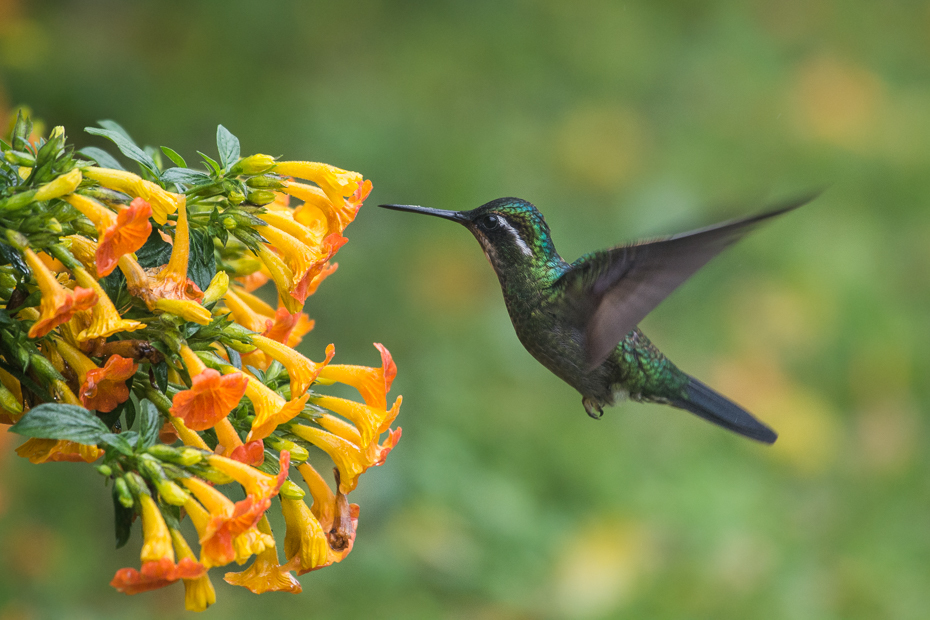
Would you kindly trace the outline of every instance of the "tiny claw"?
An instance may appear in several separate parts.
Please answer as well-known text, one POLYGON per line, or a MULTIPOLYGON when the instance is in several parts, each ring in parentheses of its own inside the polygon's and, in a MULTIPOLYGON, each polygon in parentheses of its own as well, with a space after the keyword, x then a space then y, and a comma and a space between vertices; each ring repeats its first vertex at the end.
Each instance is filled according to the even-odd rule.
POLYGON ((593 419, 598 420, 602 418, 603 414, 603 409, 597 402, 587 397, 583 397, 582 402, 587 414, 593 419))

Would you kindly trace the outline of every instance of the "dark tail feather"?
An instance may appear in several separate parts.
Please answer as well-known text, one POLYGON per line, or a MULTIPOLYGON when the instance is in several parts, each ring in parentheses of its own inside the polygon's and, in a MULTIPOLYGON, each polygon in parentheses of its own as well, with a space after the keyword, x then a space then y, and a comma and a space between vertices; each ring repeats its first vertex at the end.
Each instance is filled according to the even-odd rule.
POLYGON ((689 382, 685 388, 683 397, 670 401, 673 406, 686 410, 708 421, 751 439, 768 444, 774 443, 778 435, 769 427, 761 422, 748 412, 693 377, 689 377, 689 382))

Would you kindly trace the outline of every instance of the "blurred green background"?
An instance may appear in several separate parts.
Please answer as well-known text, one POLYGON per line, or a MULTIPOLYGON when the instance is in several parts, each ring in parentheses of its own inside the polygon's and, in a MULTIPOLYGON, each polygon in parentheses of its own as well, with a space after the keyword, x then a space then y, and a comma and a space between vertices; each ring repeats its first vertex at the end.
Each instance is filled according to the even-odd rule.
MULTIPOLYGON (((254 595, 225 584, 214 570, 219 601, 204 618, 606 618, 823 619, 926 618, 930 604, 930 462, 928 458, 930 249, 930 6, 927 2, 857 0, 432 2, 347 0, 336 2, 0 0, 0 109, 25 103, 50 124, 64 124, 77 144, 107 146, 80 130, 100 119, 116 119, 141 143, 171 146, 190 159, 196 149, 212 153, 217 122, 239 135, 244 151, 322 161, 364 173, 376 186, 337 258, 341 267, 305 308, 318 323, 302 349, 317 360, 331 341, 341 362, 377 364, 373 340, 389 346, 400 369, 393 393, 404 395, 402 440, 384 467, 370 471, 350 499, 362 505, 357 547, 344 563, 301 577, 304 593, 254 595), (532 360, 513 334, 494 276, 469 233, 449 223, 379 210, 378 202, 405 202, 463 210, 501 196, 526 197, 545 213, 565 258, 635 238, 676 232, 759 209, 765 202, 827 186, 819 200, 761 230, 708 266, 642 323, 645 331, 680 366, 746 406, 782 433, 773 449, 755 445, 673 409, 630 403, 609 410, 599 423, 587 418, 575 393, 532 360)), ((55 618, 174 618, 184 616, 182 587, 127 598, 106 585, 117 567, 138 565, 138 539, 114 553, 109 494, 92 468, 65 464, 32 466, 12 455, 3 461, 0 533, 0 620, 55 618)))

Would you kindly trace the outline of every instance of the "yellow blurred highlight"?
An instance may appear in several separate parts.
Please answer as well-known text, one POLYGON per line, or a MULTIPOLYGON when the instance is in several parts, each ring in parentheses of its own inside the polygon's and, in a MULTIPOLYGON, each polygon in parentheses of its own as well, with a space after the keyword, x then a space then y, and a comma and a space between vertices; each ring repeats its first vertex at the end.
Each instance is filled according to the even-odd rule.
POLYGON ((573 618, 599 617, 632 601, 644 575, 652 572, 657 560, 656 545, 652 533, 641 523, 617 519, 592 523, 579 530, 565 542, 559 558, 555 562, 555 578, 554 591, 557 609, 566 617, 573 618))
POLYGON ((641 168, 649 142, 646 124, 636 110, 620 105, 599 105, 595 104, 576 108, 563 121, 554 145, 560 168, 573 181, 590 189, 608 192, 616 191, 637 175, 641 168))
POLYGON ((493 292, 494 278, 474 255, 473 241, 464 238, 460 241, 432 240, 423 242, 418 249, 417 255, 409 265, 410 274, 407 280, 410 298, 413 304, 431 313, 454 314, 466 314, 477 309, 493 292), (463 247, 449 247, 459 245, 463 247))
POLYGON ((756 281, 743 281, 735 288, 736 292, 731 302, 725 305, 737 349, 746 353, 752 351, 755 355, 764 356, 776 353, 781 357, 797 357, 809 355, 821 349, 823 345, 835 336, 837 309, 834 294, 820 289, 803 290, 799 287, 772 281, 756 281))
POLYGON ((810 476, 820 475, 830 470, 836 463, 844 431, 836 413, 828 401, 807 387, 792 382, 772 359, 750 355, 720 363, 715 370, 712 385, 775 429, 779 435, 778 441, 764 454, 793 468, 798 474, 810 476))
POLYGON ((830 55, 824 55, 813 58, 801 66, 792 92, 798 129, 803 136, 810 136, 824 142, 859 152, 867 151, 878 138, 878 126, 885 103, 884 84, 878 76, 867 69, 830 55))

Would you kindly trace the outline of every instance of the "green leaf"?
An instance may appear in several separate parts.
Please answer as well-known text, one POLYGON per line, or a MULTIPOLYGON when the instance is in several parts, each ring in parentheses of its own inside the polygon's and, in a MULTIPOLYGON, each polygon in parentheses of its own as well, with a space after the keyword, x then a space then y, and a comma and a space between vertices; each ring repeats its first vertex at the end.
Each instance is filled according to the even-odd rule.
POLYGON ((162 182, 169 183, 181 184, 190 186, 211 183, 212 179, 206 172, 188 168, 175 167, 177 168, 170 168, 161 175, 162 182))
MULTIPOLYGON (((159 169, 152 157, 139 147, 135 143, 124 131, 109 129, 101 129, 90 127, 86 127, 85 131, 90 134, 104 137, 112 141, 125 156, 137 162, 145 168, 158 179, 159 173, 159 169)), ((101 126, 109 121, 100 121, 101 126)))
POLYGON ((136 253, 137 259, 140 264, 143 268, 154 268, 162 266, 169 262, 172 246, 163 239, 156 229, 153 228, 148 240, 136 253))
POLYGON ((162 145, 161 149, 164 154, 174 163, 178 166, 182 168, 186 168, 187 166, 186 162, 183 157, 174 150, 169 147, 163 146, 162 145))
POLYGON ((206 290, 216 273, 216 265, 213 238, 199 230, 190 230, 190 250, 188 268, 188 277, 202 290, 206 290))
POLYGON ((159 433, 162 425, 160 416, 155 406, 151 401, 145 399, 140 402, 139 412, 140 422, 140 431, 139 448, 143 450, 153 445, 158 441, 159 433))
POLYGON ((75 405, 55 403, 45 403, 31 409, 16 423, 9 430, 28 437, 62 440, 68 440, 87 445, 94 445, 101 442, 104 436, 109 435, 109 430, 101 420, 89 410, 75 405))
POLYGON ((223 169, 229 169, 233 164, 237 162, 240 156, 240 144, 238 139, 221 124, 217 128, 217 146, 223 169))
POLYGON ((116 549, 120 548, 126 544, 130 537, 134 514, 133 509, 124 507, 120 502, 118 493, 114 484, 112 494, 114 509, 114 519, 116 542, 116 549))
POLYGON ((215 175, 219 176, 221 172, 221 168, 219 163, 205 154, 199 151, 197 151, 207 165, 213 172, 215 175))
POLYGON ((156 387, 163 393, 167 393, 168 379, 168 366, 167 362, 163 360, 157 364, 153 365, 152 371, 155 379, 156 387))
POLYGON ((93 160, 101 167, 121 170, 125 170, 123 166, 111 155, 105 151, 97 147, 90 146, 82 148, 78 152, 93 160))
POLYGON ((137 439, 138 437, 137 433, 128 432, 120 434, 106 433, 100 437, 100 442, 105 444, 115 449, 126 456, 132 456, 134 443, 130 441, 130 437, 137 439))

